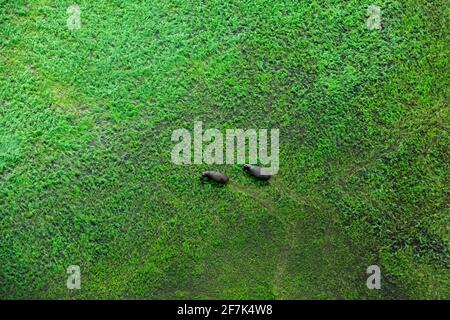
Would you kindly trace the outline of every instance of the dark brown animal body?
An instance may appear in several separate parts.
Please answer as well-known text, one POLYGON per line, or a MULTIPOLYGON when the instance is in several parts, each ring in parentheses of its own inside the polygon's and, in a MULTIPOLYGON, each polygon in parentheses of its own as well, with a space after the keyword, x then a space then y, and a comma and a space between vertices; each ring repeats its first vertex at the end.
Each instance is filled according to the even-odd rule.
POLYGON ((268 180, 271 178, 271 175, 265 175, 261 174, 261 168, 257 166, 247 164, 245 165, 244 166, 244 170, 248 172, 249 174, 253 176, 259 180, 267 181, 268 180))
POLYGON ((226 184, 229 182, 229 178, 224 174, 219 172, 213 171, 206 171, 202 173, 202 178, 217 182, 218 183, 222 184, 226 184))

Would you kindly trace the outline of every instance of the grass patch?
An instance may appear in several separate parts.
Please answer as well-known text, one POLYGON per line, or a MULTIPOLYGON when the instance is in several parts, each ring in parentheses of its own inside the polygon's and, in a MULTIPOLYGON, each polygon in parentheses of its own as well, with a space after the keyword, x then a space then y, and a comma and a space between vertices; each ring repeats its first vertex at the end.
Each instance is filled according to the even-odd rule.
POLYGON ((80 1, 82 29, 69 31, 66 26, 68 1, 0 1, 0 298, 114 298, 339 299, 450 298, 448 289, 450 260, 448 228, 448 93, 448 9, 445 1, 319 1, 142 1, 134 3, 108 0, 80 1), (209 166, 174 166, 170 159, 172 130, 193 127, 193 121, 203 121, 205 128, 280 128, 280 173, 270 184, 255 183, 237 166, 215 166, 233 179, 225 189, 199 183, 200 172, 209 166), (383 275, 382 290, 372 292, 366 288, 366 267, 378 263, 383 275), (382 30, 367 30, 366 9, 374 3, 382 8, 382 30), (68 265, 80 265, 82 272, 82 290, 70 291, 66 287, 68 265))

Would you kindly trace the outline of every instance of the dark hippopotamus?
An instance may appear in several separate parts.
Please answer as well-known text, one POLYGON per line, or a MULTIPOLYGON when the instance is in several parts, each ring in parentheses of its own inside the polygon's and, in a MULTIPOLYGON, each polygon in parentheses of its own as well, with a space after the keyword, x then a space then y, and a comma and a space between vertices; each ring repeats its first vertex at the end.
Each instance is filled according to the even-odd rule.
POLYGON ((245 165, 244 166, 244 170, 259 180, 266 181, 270 179, 271 177, 271 175, 265 175, 261 173, 261 169, 260 167, 248 164, 247 164, 245 165))
POLYGON ((202 179, 206 179, 209 180, 214 181, 221 184, 227 184, 229 181, 229 177, 224 174, 219 172, 213 171, 204 171, 202 175, 202 179))

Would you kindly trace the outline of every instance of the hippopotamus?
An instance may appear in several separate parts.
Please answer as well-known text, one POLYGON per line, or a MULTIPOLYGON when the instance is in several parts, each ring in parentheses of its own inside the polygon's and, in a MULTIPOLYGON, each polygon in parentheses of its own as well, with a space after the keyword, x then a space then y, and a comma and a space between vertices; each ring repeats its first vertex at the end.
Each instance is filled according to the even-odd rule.
POLYGON ((259 180, 266 181, 270 179, 271 177, 271 175, 265 175, 261 174, 261 169, 260 167, 248 164, 245 164, 244 166, 244 170, 259 180))
POLYGON ((227 184, 229 181, 229 177, 224 174, 219 172, 213 171, 204 171, 201 178, 206 179, 222 184, 227 184))

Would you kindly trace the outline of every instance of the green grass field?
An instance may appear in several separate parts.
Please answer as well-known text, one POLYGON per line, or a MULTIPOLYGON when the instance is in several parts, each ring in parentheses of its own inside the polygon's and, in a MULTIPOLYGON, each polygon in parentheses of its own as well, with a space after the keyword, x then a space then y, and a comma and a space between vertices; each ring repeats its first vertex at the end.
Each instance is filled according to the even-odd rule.
POLYGON ((73 1, 0 0, 0 299, 124 299, 450 299, 449 120, 449 77, 450 11, 448 1, 402 0, 277 0, 162 0, 158 1, 76 0, 81 10, 81 30, 67 29, 68 8, 73 1), (205 129, 276 128, 280 130, 280 173, 269 182, 258 182, 244 174, 240 165, 173 165, 171 159, 173 130, 193 127, 195 121, 203 121, 205 129), (208 168, 225 172, 233 181, 224 187, 199 182, 200 173, 208 168), (378 264, 382 273, 381 290, 368 290, 366 268, 378 264), (71 265, 81 266, 81 290, 68 290, 66 268, 71 265), (366 23, 369 4, 381 7, 381 29, 369 30, 366 23))

